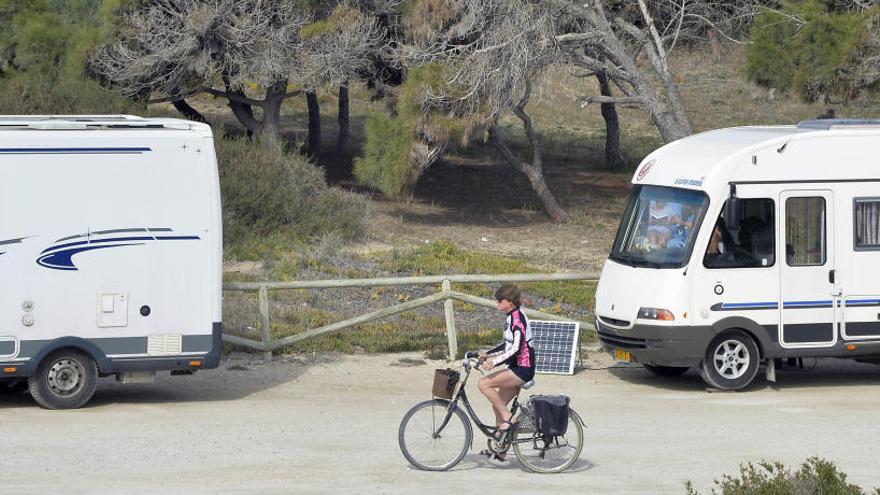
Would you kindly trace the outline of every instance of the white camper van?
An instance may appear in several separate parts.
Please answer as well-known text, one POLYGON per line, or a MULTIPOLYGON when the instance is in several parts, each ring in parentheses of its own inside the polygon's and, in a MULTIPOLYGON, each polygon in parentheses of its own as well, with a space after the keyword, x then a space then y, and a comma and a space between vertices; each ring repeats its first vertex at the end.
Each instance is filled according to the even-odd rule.
POLYGON ((880 360, 880 133, 880 120, 819 120, 802 122, 796 126, 730 128, 702 133, 665 145, 645 158, 632 179, 633 189, 610 255, 605 264, 596 293, 596 325, 602 346, 619 360, 638 362, 658 374, 675 375, 697 366, 708 385, 723 389, 739 389, 749 385, 763 362, 771 379, 777 362, 784 358, 823 357, 850 358, 872 362, 880 360))
POLYGON ((76 408, 90 400, 98 377, 112 375, 124 381, 148 379, 158 370, 169 370, 175 375, 218 366, 221 347, 222 238, 219 181, 211 130, 207 125, 182 120, 142 118, 131 116, 0 116, 0 373, 0 386, 27 385, 33 398, 46 408, 76 408))

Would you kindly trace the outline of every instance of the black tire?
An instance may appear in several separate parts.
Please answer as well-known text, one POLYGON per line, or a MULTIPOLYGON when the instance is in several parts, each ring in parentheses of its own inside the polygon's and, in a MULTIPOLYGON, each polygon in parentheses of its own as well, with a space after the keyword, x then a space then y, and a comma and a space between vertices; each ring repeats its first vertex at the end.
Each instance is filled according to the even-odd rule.
POLYGON ((569 409, 569 418, 567 430, 565 435, 551 439, 545 437, 534 428, 535 420, 518 424, 514 432, 512 444, 514 452, 519 461, 529 470, 538 473, 559 473, 569 468, 579 457, 585 443, 582 419, 573 409, 569 409))
POLYGON ((757 345, 753 338, 745 332, 738 330, 731 330, 718 335, 710 344, 706 351, 701 368, 701 376, 708 385, 723 390, 739 390, 744 388, 752 382, 758 371, 760 355, 757 345))
POLYGON ((460 408, 456 407, 449 421, 439 436, 433 434, 445 418, 449 400, 434 399, 422 402, 411 408, 402 419, 399 429, 399 446, 405 458, 414 466, 420 469, 430 471, 445 471, 457 465, 465 456, 472 443, 473 433, 470 422, 460 408))
POLYGON ((673 377, 682 375, 687 372, 691 368, 687 367, 682 367, 664 366, 643 364, 644 368, 651 372, 653 374, 662 377, 673 377))
POLYGON ((40 364, 36 374, 29 378, 28 383, 30 394, 39 405, 47 409, 73 409, 81 407, 90 400, 96 389, 98 373, 97 366, 91 357, 79 351, 71 349, 58 351, 45 358, 40 364))

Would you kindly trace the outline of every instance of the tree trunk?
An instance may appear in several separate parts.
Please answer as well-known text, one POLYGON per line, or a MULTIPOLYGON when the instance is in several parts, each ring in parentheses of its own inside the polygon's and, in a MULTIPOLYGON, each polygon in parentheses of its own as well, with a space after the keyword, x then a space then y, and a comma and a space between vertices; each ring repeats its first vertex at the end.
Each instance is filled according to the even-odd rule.
POLYGON ((669 104, 664 100, 660 89, 656 88, 643 67, 639 65, 627 50, 627 46, 618 37, 605 16, 603 4, 597 0, 592 7, 584 6, 593 10, 596 25, 603 38, 603 50, 619 69, 628 75, 627 82, 632 85, 634 93, 643 98, 644 105, 665 141, 670 142, 691 135, 691 127, 684 109, 680 93, 672 78, 663 54, 657 51, 663 46, 657 46, 649 39, 645 37, 642 51, 647 57, 654 72, 661 80, 669 104))
POLYGON ((349 137, 350 128, 349 105, 349 94, 348 81, 339 86, 338 117, 339 133, 337 141, 337 150, 343 150, 347 146, 349 137))
POLYGON ((718 38, 718 35, 714 28, 708 28, 708 36, 713 56, 713 61, 717 64, 723 63, 723 55, 721 45, 718 38))
POLYGON ((309 115, 308 116, 308 126, 307 151, 311 154, 313 158, 317 159, 321 151, 321 125, 320 108, 315 90, 308 90, 306 94, 309 115))
POLYGON ((199 112, 194 108, 189 105, 184 99, 171 101, 176 110, 185 118, 194 121, 203 123, 207 123, 207 119, 199 112))
MULTIPOLYGON (((228 105, 236 118, 245 128, 249 137, 255 132, 259 132, 262 127, 262 123, 255 118, 251 105, 237 101, 233 99, 228 99, 228 105)), ((224 84, 227 93, 242 97, 246 96, 243 90, 234 88, 230 82, 230 78, 224 74, 223 79, 224 84)))
POLYGON ((531 165, 523 161, 516 157, 501 137, 496 127, 493 126, 489 128, 489 138, 493 145, 513 168, 521 172, 527 176, 530 182, 531 187, 540 200, 545 211, 552 220, 556 222, 565 222, 569 220, 569 215, 559 204, 545 182, 542 170, 531 165))
MULTIPOLYGON (((620 150, 620 131, 618 115, 616 111, 616 106, 612 103, 601 103, 601 113, 604 119, 606 126, 606 138, 605 149, 606 163, 613 167, 621 168, 626 166, 627 160, 620 150)), ((601 95, 611 97, 613 96, 607 75, 598 71, 596 76, 599 83, 601 95)))
POLYGON ((567 222, 570 218, 566 211, 561 207, 547 185, 544 176, 542 150, 539 140, 535 132, 529 115, 524 110, 529 101, 531 87, 527 84, 525 93, 519 103, 513 110, 522 123, 532 149, 532 160, 530 164, 518 158, 504 141, 497 129, 497 121, 489 127, 489 138, 493 145, 513 168, 525 174, 528 178, 532 188, 541 201, 545 211, 554 222, 567 222))
POLYGON ((288 80, 284 79, 273 84, 266 89, 266 93, 261 134, 261 137, 273 144, 279 144, 281 140, 281 128, 280 109, 285 97, 288 80))

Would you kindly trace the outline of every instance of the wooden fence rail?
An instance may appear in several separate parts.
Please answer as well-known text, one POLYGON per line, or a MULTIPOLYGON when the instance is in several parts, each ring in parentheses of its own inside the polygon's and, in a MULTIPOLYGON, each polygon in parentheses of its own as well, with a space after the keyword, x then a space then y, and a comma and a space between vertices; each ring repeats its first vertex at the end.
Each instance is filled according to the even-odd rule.
MULTIPOLYGON (((329 333, 343 330, 365 323, 443 301, 449 355, 452 360, 457 354, 457 337, 453 301, 457 300, 465 303, 492 308, 496 307, 495 301, 452 290, 452 283, 488 283, 570 281, 575 280, 598 281, 598 274, 589 272, 573 272, 571 273, 534 274, 466 275, 451 275, 387 278, 324 280, 284 282, 232 282, 223 284, 224 291, 257 292, 259 301, 261 342, 233 335, 223 334, 223 340, 231 344, 263 352, 266 359, 272 359, 272 351, 291 344, 329 333), (440 291, 434 294, 381 309, 273 341, 270 336, 269 292, 275 290, 316 289, 414 285, 434 285, 440 284, 440 291)), ((524 307, 523 312, 530 317, 552 320, 564 320, 568 318, 524 307)), ((581 328, 595 330, 594 323, 580 320, 581 328)))

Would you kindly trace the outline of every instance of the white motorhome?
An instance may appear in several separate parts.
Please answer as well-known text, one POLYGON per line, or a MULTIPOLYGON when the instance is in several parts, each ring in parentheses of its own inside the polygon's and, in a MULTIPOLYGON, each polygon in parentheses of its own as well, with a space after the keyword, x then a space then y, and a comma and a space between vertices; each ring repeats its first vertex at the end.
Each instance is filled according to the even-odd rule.
POLYGON ((763 362, 772 380, 778 360, 811 357, 850 358, 872 362, 880 358, 880 120, 814 120, 791 126, 729 128, 702 133, 665 145, 645 158, 634 175, 632 192, 609 257, 604 266, 596 295, 596 324, 601 344, 619 360, 638 362, 658 374, 675 375, 697 366, 708 385, 724 389, 739 389, 749 385, 763 362))
POLYGON ((0 378, 6 386, 27 385, 36 402, 47 408, 78 408, 92 397, 98 376, 114 375, 126 382, 151 378, 157 370, 171 370, 171 374, 186 374, 219 365, 221 342, 222 232, 218 171, 211 129, 207 125, 182 120, 115 116, 0 116, 0 357, 0 378))

